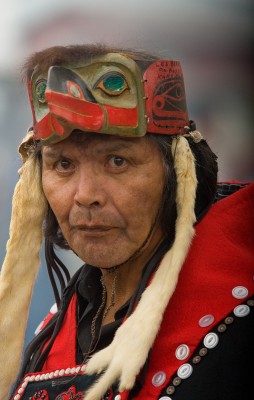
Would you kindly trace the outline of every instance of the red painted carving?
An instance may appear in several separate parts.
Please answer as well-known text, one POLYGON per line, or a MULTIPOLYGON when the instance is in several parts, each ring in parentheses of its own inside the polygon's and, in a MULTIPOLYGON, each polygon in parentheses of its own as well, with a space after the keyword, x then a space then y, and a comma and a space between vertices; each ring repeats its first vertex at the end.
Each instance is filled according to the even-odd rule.
POLYGON ((83 398, 84 397, 84 393, 80 392, 77 393, 76 390, 77 389, 73 386, 71 386, 68 390, 58 395, 55 400, 78 400, 83 398))
POLYGON ((167 61, 159 60, 149 66, 144 75, 144 87, 146 99, 146 113, 148 117, 148 132, 154 133, 175 134, 184 133, 184 126, 188 125, 188 117, 184 85, 182 70, 179 62, 175 61, 167 61))

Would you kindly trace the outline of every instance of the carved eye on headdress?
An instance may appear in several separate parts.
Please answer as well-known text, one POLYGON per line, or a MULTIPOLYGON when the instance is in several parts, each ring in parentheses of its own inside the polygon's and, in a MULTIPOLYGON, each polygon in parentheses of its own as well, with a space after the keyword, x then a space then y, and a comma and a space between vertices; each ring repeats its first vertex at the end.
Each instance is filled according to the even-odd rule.
POLYGON ((39 102, 41 103, 45 103, 46 101, 45 93, 47 85, 47 81, 43 79, 41 79, 36 83, 35 90, 36 96, 39 102))
POLYGON ((109 72, 104 75, 99 79, 95 85, 95 89, 100 88, 102 91, 111 96, 117 96, 121 94, 127 89, 129 89, 129 87, 124 77, 124 76, 119 73, 115 72, 109 72))

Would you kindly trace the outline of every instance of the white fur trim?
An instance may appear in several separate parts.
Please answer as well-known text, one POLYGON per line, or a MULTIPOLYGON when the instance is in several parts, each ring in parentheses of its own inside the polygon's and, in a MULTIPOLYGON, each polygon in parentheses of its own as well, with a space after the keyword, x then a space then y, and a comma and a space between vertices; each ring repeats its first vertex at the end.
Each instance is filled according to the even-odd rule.
POLYGON ((118 380, 120 380, 119 391, 128 390, 133 387, 137 375, 140 371, 146 360, 148 353, 152 346, 160 327, 165 309, 176 287, 180 271, 189 249, 194 232, 195 215, 194 210, 197 182, 195 170, 195 161, 187 140, 183 137, 179 137, 172 142, 172 150, 177 181, 177 215, 175 240, 173 246, 165 255, 151 283, 145 290, 135 311, 117 331, 113 341, 109 346, 93 356, 88 363, 86 373, 91 374, 105 371, 95 384, 85 396, 85 400, 99 400, 111 385, 118 380))
POLYGON ((29 309, 34 283, 36 278, 39 265, 39 256, 42 240, 42 225, 45 214, 46 206, 45 198, 41 188, 41 174, 39 164, 34 156, 30 156, 20 170, 20 178, 16 186, 13 199, 12 215, 10 229, 10 236, 7 246, 7 251, 0 277, 0 364, 0 400, 6 400, 11 386, 15 379, 19 369, 29 309))

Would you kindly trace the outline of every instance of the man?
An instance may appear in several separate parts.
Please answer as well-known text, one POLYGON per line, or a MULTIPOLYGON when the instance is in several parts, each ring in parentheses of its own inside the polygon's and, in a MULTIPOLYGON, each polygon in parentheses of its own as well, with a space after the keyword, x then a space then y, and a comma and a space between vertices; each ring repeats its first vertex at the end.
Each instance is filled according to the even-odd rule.
POLYGON ((32 288, 37 270, 43 223, 46 242, 46 258, 58 308, 57 313, 49 315, 37 336, 28 347, 19 376, 13 390, 12 399, 150 399, 233 399, 249 397, 250 385, 243 386, 241 379, 247 371, 243 364, 250 358, 253 312, 253 185, 221 185, 216 196, 217 159, 188 117, 181 67, 179 62, 160 60, 148 54, 91 46, 53 47, 32 56, 25 67, 34 122, 33 127, 20 149, 24 162, 14 198, 11 233, 1 279, 2 297, 0 303, 2 314, 1 334, 8 333, 2 342, 1 353, 1 399, 5 399, 18 369, 32 288), (73 250, 86 264, 69 280, 68 271, 54 253, 55 245, 73 250), (226 192, 236 192, 212 205, 218 198, 226 196, 226 192), (55 274, 59 279, 61 294, 55 280, 55 274))

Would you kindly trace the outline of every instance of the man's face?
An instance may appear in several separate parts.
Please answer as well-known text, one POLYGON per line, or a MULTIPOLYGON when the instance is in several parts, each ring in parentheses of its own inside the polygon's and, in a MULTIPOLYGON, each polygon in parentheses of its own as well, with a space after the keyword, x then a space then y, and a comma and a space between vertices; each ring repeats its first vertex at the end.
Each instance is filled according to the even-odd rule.
POLYGON ((84 262, 102 268, 106 268, 123 263, 136 253, 145 241, 155 223, 150 239, 142 252, 150 253, 163 237, 163 233, 158 223, 158 211, 161 206, 165 179, 162 158, 155 142, 147 137, 132 139, 121 138, 92 134, 82 134, 77 138, 72 136, 65 140, 54 145, 42 147, 42 182, 44 191, 50 205, 57 219, 63 234, 69 245, 84 262))

